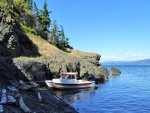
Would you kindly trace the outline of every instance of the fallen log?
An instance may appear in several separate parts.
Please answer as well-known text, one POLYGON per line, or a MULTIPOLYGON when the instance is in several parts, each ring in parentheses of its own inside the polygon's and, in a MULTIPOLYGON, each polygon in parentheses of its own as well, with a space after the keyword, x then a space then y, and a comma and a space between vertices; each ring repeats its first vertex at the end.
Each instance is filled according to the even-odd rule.
POLYGON ((15 87, 11 86, 7 86, 7 89, 14 92, 16 91, 17 92, 19 90, 15 87))
POLYGON ((0 103, 1 104, 6 104, 7 100, 6 93, 6 89, 2 89, 2 94, 1 98, 2 96, 0 103))
POLYGON ((22 97, 20 97, 19 102, 20 108, 26 113, 31 113, 31 111, 25 104, 22 97))
POLYGON ((16 86, 14 87, 19 88, 18 84, 19 86, 18 82, 13 82, 12 80, 10 81, 11 85, 16 86))
POLYGON ((40 85, 33 82, 25 82, 21 80, 19 82, 23 85, 30 85, 34 88, 36 88, 40 85))
POLYGON ((17 82, 10 81, 11 84, 16 87, 22 90, 28 91, 29 90, 35 90, 38 86, 38 84, 34 83, 27 82, 29 83, 27 83, 20 80, 21 81, 17 82))

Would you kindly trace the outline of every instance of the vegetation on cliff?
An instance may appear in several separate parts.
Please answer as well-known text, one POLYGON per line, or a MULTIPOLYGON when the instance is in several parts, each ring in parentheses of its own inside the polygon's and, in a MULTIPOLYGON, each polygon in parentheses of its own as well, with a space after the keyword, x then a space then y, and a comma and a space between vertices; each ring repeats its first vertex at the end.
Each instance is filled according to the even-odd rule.
POLYGON ((66 37, 65 34, 63 26, 58 27, 56 20, 53 22, 53 26, 52 24, 52 20, 50 19, 50 15, 51 11, 48 11, 47 6, 46 0, 43 5, 43 9, 42 10, 38 9, 38 8, 35 2, 32 1, 34 0, 2 0, 1 2, 0 0, 1 7, 2 7, 7 11, 7 15, 10 14, 11 18, 14 19, 17 24, 21 26, 22 30, 26 33, 28 33, 41 36, 44 40, 45 39, 52 44, 56 45, 59 49, 64 50, 62 51, 70 52, 66 50, 68 49, 67 48, 73 49, 73 47, 69 45, 69 38, 66 37))

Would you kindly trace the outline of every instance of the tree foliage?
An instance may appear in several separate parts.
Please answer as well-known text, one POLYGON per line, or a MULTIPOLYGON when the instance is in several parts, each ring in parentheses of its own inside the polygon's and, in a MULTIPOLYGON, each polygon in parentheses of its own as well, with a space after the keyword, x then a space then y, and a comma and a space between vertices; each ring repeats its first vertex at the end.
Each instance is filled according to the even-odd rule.
POLYGON ((53 39, 56 43, 53 44, 58 45, 59 41, 58 43, 59 39, 59 37, 58 30, 57 21, 55 20, 52 25, 51 33, 52 41, 53 39))
POLYGON ((53 22, 52 27, 51 26, 51 22, 50 15, 51 11, 48 11, 47 4, 46 0, 45 1, 43 5, 43 9, 41 10, 39 10, 35 2, 32 1, 34 0, 0 0, 0 3, 1 7, 4 7, 6 11, 10 13, 12 18, 14 18, 18 24, 19 25, 21 25, 24 32, 35 33, 36 29, 37 31, 39 30, 48 31, 50 33, 51 37, 51 38, 56 46, 62 50, 64 50, 65 52, 66 48, 74 49, 69 45, 69 38, 66 37, 65 34, 63 26, 60 26, 60 31, 59 29, 56 20, 53 22), (50 28, 51 27, 51 30, 49 30, 50 28), (31 23, 32 22, 34 23, 31 23))
POLYGON ((33 0, 25 0, 25 3, 27 3, 27 5, 31 11, 33 8, 33 0))
POLYGON ((65 34, 63 26, 60 26, 61 28, 59 36, 59 48, 63 49, 61 50, 66 50, 66 48, 74 49, 69 45, 69 38, 66 37, 65 34))
POLYGON ((43 30, 48 30, 49 26, 50 28, 51 21, 49 15, 49 13, 52 13, 48 11, 47 6, 46 0, 44 3, 43 10, 40 11, 40 16, 39 14, 40 18, 40 22, 42 26, 43 30))
POLYGON ((38 16, 39 16, 39 9, 37 7, 36 3, 34 1, 33 5, 34 3, 33 7, 33 11, 32 9, 33 12, 33 15, 38 16))

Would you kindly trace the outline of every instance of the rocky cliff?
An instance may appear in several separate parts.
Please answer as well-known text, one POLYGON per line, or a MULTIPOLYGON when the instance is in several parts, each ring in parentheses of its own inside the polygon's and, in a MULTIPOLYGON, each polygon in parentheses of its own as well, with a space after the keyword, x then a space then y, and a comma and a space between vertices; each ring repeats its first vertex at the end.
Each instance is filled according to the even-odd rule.
POLYGON ((19 24, 17 24, 16 20, 12 18, 12 16, 2 8, 0 8, 0 55, 3 56, 11 56, 15 57, 23 55, 26 56, 34 56, 38 55, 38 51, 36 47, 28 37, 22 30, 19 24))
POLYGON ((79 78, 80 77, 81 77, 88 74, 93 75, 98 79, 104 80, 104 81, 108 79, 109 78, 109 74, 106 68, 101 66, 100 65, 99 63, 100 55, 93 53, 88 53, 74 50, 73 49, 71 53, 66 53, 58 49, 41 38, 39 42, 39 40, 33 37, 30 37, 30 38, 36 46, 37 45, 39 51, 40 57, 33 58, 23 57, 14 58, 13 60, 13 64, 25 75, 27 79, 32 81, 34 80, 38 80, 51 79, 54 75, 54 77, 58 75, 61 71, 76 72, 79 78))
POLYGON ((19 76, 19 79, 25 79, 31 81, 39 81, 47 79, 51 79, 54 75, 54 77, 63 71, 73 72, 77 72, 78 77, 83 77, 82 76, 91 74, 95 76, 96 78, 101 79, 105 81, 109 78, 109 74, 106 68, 101 66, 100 66, 99 62, 101 55, 94 53, 90 53, 84 52, 77 50, 71 50, 71 53, 67 53, 60 50, 54 46, 52 45, 47 41, 34 35, 24 33, 21 28, 13 18, 11 18, 11 15, 6 13, 3 9, 0 9, 0 53, 1 59, 0 57, 2 63, 8 66, 0 67, 4 69, 2 69, 0 74, 4 76, 12 76, 8 78, 10 78, 17 79, 19 76), (8 59, 5 61, 3 57, 9 57, 9 61, 8 59), (3 74, 6 73, 10 73, 12 72, 16 74, 3 74))

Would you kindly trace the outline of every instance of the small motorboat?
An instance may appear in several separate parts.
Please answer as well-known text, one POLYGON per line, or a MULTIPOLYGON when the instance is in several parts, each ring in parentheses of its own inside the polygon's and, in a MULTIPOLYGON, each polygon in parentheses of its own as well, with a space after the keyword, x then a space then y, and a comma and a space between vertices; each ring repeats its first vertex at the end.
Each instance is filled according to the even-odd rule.
POLYGON ((56 79, 57 78, 50 80, 45 80, 46 83, 49 88, 66 89, 73 89, 82 88, 86 88, 95 87, 95 81, 80 80, 77 80, 76 73, 70 72, 62 72, 60 73, 61 77, 56 79))

